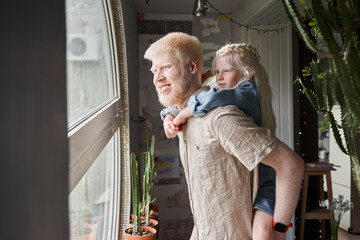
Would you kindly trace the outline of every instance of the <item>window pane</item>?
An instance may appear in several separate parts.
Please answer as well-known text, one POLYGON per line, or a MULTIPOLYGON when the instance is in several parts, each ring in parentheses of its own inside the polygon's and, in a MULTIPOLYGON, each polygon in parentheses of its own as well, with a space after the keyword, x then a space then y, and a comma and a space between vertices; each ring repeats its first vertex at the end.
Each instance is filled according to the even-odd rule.
POLYGON ((109 20, 105 10, 103 1, 99 0, 66 0, 67 38, 67 85, 68 117, 68 127, 70 128, 74 126, 115 98, 114 70, 113 65, 114 60, 112 55, 110 31, 107 24, 109 20))
POLYGON ((116 239, 116 230, 118 219, 118 185, 120 177, 119 165, 116 161, 117 157, 115 154, 118 150, 119 142, 119 133, 117 132, 110 141, 81 180, 74 189, 69 196, 70 235, 72 240, 89 239, 85 237, 90 234, 90 239, 97 240, 116 239))

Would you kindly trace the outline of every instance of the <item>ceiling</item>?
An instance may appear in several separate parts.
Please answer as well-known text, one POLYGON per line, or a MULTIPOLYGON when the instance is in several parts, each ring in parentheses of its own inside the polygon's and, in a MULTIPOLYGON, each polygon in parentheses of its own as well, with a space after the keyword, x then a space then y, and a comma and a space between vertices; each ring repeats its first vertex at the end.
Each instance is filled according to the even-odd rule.
MULTIPOLYGON (((194 3, 195 0, 134 0, 137 12, 150 13, 161 13, 182 14, 191 14, 193 9, 194 3)), ((229 13, 238 6, 244 0, 211 0, 210 2, 219 9, 222 13, 229 13)))
MULTIPOLYGON (((212 0, 208 0, 214 7, 223 13, 231 14, 236 12, 240 19, 236 19, 243 24, 251 25, 270 24, 275 24, 288 22, 288 20, 281 0, 212 0)), ((137 12, 157 14, 191 14, 193 10, 195 0, 134 0, 135 5, 137 12)), ((213 8, 208 13, 219 13, 213 8)))

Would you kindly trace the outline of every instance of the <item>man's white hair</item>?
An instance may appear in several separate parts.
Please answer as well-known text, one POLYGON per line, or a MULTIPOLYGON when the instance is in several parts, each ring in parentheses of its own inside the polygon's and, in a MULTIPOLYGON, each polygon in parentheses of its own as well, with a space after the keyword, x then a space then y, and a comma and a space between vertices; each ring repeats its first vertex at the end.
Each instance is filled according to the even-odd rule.
POLYGON ((189 35, 185 33, 177 32, 173 32, 166 35, 150 45, 150 47, 145 51, 144 58, 152 61, 153 57, 165 51, 169 51, 173 52, 178 59, 184 64, 188 63, 191 60, 195 60, 198 65, 198 74, 200 78, 203 70, 203 49, 201 44, 199 40, 194 36, 189 35))

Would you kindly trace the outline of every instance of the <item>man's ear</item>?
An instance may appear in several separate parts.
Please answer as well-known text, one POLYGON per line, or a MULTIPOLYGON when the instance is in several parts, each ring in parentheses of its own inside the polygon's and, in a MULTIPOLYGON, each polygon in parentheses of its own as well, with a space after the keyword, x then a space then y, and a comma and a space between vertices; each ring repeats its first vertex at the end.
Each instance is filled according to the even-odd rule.
POLYGON ((191 59, 190 66, 190 73, 193 74, 197 73, 198 69, 198 63, 193 59, 192 61, 191 59))

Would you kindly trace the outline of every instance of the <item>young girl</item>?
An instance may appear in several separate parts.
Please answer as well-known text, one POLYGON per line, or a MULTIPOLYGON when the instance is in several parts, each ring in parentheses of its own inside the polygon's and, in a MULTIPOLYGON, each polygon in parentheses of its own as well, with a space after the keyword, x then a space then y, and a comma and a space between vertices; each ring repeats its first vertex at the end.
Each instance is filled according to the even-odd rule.
MULTIPOLYGON (((188 102, 188 107, 178 112, 175 106, 161 110, 161 116, 164 121, 164 127, 167 138, 175 137, 179 129, 179 125, 185 122, 187 118, 191 116, 200 117, 215 107, 227 105, 235 105, 246 114, 251 117, 257 125, 267 128, 275 135, 276 124, 271 103, 271 91, 266 72, 261 64, 259 55, 255 48, 248 44, 228 44, 218 50, 213 61, 213 68, 216 80, 217 88, 212 88, 208 91, 204 91, 197 95, 193 95, 188 102)), ((254 205, 253 234, 253 239, 272 239, 272 223, 274 211, 275 199, 275 172, 273 168, 260 163, 259 166, 259 187, 254 205)))

